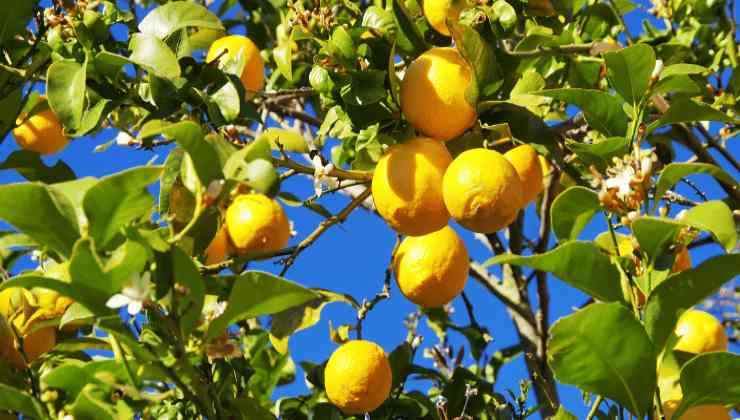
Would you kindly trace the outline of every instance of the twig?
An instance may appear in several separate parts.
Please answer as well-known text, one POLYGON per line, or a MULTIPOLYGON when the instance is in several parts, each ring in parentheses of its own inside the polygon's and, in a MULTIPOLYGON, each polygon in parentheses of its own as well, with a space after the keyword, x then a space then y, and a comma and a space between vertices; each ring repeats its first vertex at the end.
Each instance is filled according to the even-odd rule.
POLYGON ((498 282, 488 273, 486 269, 479 264, 471 260, 470 270, 470 274, 491 293, 499 299, 502 303, 534 326, 535 322, 534 317, 524 308, 509 297, 498 282))
POLYGON ((321 126, 322 122, 321 120, 302 110, 297 109, 286 106, 279 103, 271 102, 265 102, 264 105, 268 110, 275 112, 298 119, 304 122, 317 127, 321 126))
POLYGON ((740 171, 740 163, 723 145, 712 136, 702 124, 695 124, 696 127, 705 139, 710 147, 715 148, 734 168, 736 170, 740 171))
POLYGON ((607 3, 609 7, 619 22, 622 27, 625 34, 630 44, 634 43, 634 39, 631 33, 630 33, 622 15, 616 7, 613 0, 608 0, 607 3))
POLYGON ((532 50, 518 51, 513 50, 508 40, 504 40, 502 44, 504 48, 502 49, 507 55, 519 57, 533 57, 551 55, 562 55, 577 54, 590 53, 595 44, 593 43, 560 45, 558 46, 539 46, 532 50))
POLYGON ((597 411, 599 407, 603 401, 603 397, 602 396, 598 396, 591 408, 586 418, 586 420, 590 420, 595 416, 597 411))
MULTIPOLYGON (((539 309, 536 315, 540 339, 539 348, 539 356, 543 362, 546 360, 547 344, 549 332, 550 299, 547 280, 547 273, 541 270, 535 270, 537 281, 537 293, 539 309)), ((540 221, 539 240, 534 250, 536 254, 540 254, 546 251, 550 236, 550 219, 549 215, 554 196, 554 191, 557 186, 558 176, 557 172, 552 172, 550 176, 548 184, 544 190, 540 212, 540 221)), ((542 370, 548 369, 547 364, 543 363, 542 370)))
MULTIPOLYGON (((341 180, 348 180, 367 181, 371 180, 373 175, 372 172, 356 171, 349 171, 337 168, 333 168, 326 176, 337 178, 341 180)), ((315 171, 314 168, 303 165, 285 156, 281 158, 273 158, 273 162, 277 165, 293 170, 296 172, 313 175, 315 171)))
POLYGON ((464 290, 461 294, 461 296, 463 300, 471 325, 476 328, 479 328, 480 324, 477 321, 474 314, 474 310, 473 306, 464 290))
POLYGON ((283 261, 284 265, 283 269, 281 271, 280 276, 284 275, 302 251, 313 244, 317 239, 333 225, 344 222, 354 209, 361 205, 364 200, 370 196, 371 190, 368 188, 356 197, 343 209, 336 215, 326 219, 319 224, 316 229, 297 245, 292 254, 283 261))

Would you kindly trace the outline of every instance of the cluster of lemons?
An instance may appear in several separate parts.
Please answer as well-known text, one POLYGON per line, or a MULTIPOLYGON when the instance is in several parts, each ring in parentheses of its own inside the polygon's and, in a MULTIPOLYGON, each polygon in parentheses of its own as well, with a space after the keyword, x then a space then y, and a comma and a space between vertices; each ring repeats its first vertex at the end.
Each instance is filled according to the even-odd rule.
POLYGON ((72 302, 69 298, 60 296, 57 292, 45 289, 35 289, 30 291, 22 288, 9 288, 0 292, 0 358, 17 369, 23 369, 55 346, 57 337, 57 329, 52 322, 47 322, 61 317, 72 302))
MULTIPOLYGON (((406 236, 394 256, 393 267, 400 290, 411 301, 425 308, 438 307, 448 303, 462 291, 468 278, 469 258, 464 243, 448 223, 451 218, 467 229, 481 233, 493 233, 513 222, 519 212, 543 190, 543 175, 550 168, 529 144, 518 146, 504 154, 481 148, 466 151, 453 159, 444 142, 460 135, 472 126, 477 118, 476 110, 464 97, 472 79, 472 70, 455 48, 430 48, 408 67, 401 86, 401 108, 406 120, 422 135, 389 148, 376 167, 371 187, 377 211, 392 228, 406 236)), ((345 413, 356 414, 373 411, 387 399, 391 391, 392 375, 390 364, 383 348, 369 341, 353 340, 342 345, 332 354, 325 368, 325 383, 328 399, 345 413)), ((229 255, 276 251, 286 247, 290 237, 290 223, 279 203, 263 194, 249 193, 236 196, 225 212, 225 223, 206 250, 206 263, 220 263, 229 255)), ((52 348, 57 340, 55 327, 33 328, 37 321, 61 314, 69 303, 50 292, 34 293, 18 289, 9 289, 0 294, 0 356, 20 369, 52 348), (23 355, 19 350, 19 338, 23 339, 23 355)), ((676 329, 679 340, 674 349, 694 353, 727 350, 728 339, 720 323, 708 313, 692 310, 681 318, 676 329)), ((264 88, 264 63, 255 44, 245 36, 231 35, 215 41, 208 52, 206 61, 242 58, 245 65, 240 78, 249 96, 264 88)), ((22 116, 13 132, 21 148, 44 154, 59 152, 69 142, 58 119, 50 109, 27 118, 22 116)), ((458 18, 461 9, 455 0, 425 0, 424 12, 431 25, 442 34, 449 35, 446 18, 458 18)), ((701 406, 690 409, 682 419, 729 419, 729 412, 722 406, 701 406)), ((692 265, 685 248, 677 256, 674 271, 681 271, 692 265)), ((669 419, 680 402, 680 396, 663 404, 669 419)), ((620 244, 621 255, 632 254, 631 244, 620 244)))

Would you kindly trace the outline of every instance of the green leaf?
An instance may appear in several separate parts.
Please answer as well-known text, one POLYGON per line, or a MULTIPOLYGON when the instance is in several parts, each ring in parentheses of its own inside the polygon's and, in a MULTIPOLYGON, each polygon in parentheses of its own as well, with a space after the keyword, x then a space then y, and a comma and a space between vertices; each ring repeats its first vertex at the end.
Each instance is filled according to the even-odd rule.
POLYGON ((149 35, 138 33, 132 35, 129 47, 132 52, 130 60, 154 75, 167 79, 173 79, 180 76, 181 71, 176 54, 169 48, 165 42, 153 35, 149 35))
POLYGON ((467 101, 474 106, 478 103, 479 98, 485 98, 493 95, 500 87, 503 81, 502 72, 493 49, 477 30, 452 20, 448 21, 448 27, 457 45, 457 49, 473 71, 473 80, 465 93, 467 101))
POLYGON ((657 382, 656 365, 656 356, 653 346, 642 325, 627 308, 618 303, 594 303, 571 315, 560 319, 551 327, 548 348, 548 364, 552 368, 556 378, 561 382, 575 385, 585 391, 595 393, 614 400, 622 404, 638 417, 642 417, 651 409, 654 390, 657 382))
POLYGON ((672 418, 679 419, 686 409, 701 405, 722 405, 729 406, 736 405, 740 399, 740 382, 736 379, 740 377, 740 355, 726 352, 712 352, 698 355, 685 364, 681 370, 680 380, 683 396, 681 404, 674 413, 672 418))
MULTIPOLYGON (((736 181, 728 174, 719 167, 715 165, 703 163, 670 163, 664 167, 657 180, 655 186, 655 197, 663 197, 665 193, 683 178, 690 175, 697 174, 709 174, 713 176, 717 179, 731 185, 737 185, 736 181)), ((652 209, 657 206, 657 199, 652 209)))
POLYGON ((225 122, 231 122, 240 116, 241 109, 241 99, 243 96, 243 92, 241 92, 235 83, 235 78, 239 84, 240 82, 234 77, 229 77, 224 85, 211 95, 210 99, 216 104, 225 122))
POLYGON ((13 37, 25 29, 32 17, 34 8, 36 6, 37 2, 33 0, 19 0, 13 2, 12 7, 7 7, 0 16, 0 45, 4 44, 7 41, 13 39, 13 37))
POLYGON ((154 120, 144 125, 139 135, 142 139, 154 136, 160 134, 169 139, 174 139, 176 143, 187 152, 193 163, 197 174, 203 186, 208 186, 211 181, 224 178, 218 154, 212 144, 204 139, 204 135, 201 127, 193 121, 183 121, 165 126, 166 122, 158 120, 154 120))
POLYGON ((575 240, 583 229, 587 226, 595 214, 601 211, 601 206, 598 198, 598 194, 589 188, 579 186, 575 186, 567 189, 556 197, 552 204, 550 214, 553 231, 560 241, 575 240))
POLYGON ((625 48, 616 51, 608 52, 603 55, 607 68, 607 76, 611 85, 621 97, 631 104, 636 105, 642 100, 648 88, 650 82, 650 78, 656 63, 655 51, 649 45, 641 43, 625 48))
POLYGON ((177 182, 185 153, 183 149, 178 147, 172 150, 167 157, 164 164, 164 168, 160 177, 159 206, 159 213, 163 215, 170 213, 170 195, 176 182, 177 182))
POLYGON ((530 256, 521 256, 510 254, 499 255, 486 261, 483 266, 490 266, 496 264, 510 264, 527 267, 552 273, 557 277, 569 284, 602 301, 622 301, 623 297, 620 280, 620 274, 616 266, 611 263, 610 258, 599 249, 593 242, 571 241, 563 244, 547 253, 530 256), (598 276, 593 275, 598 272, 598 276))
POLYGON ((253 318, 258 316, 275 314, 320 297, 317 292, 285 279, 266 272, 256 271, 248 271, 235 278, 224 314, 213 320, 209 328, 207 337, 211 339, 222 333, 230 325, 240 320, 253 318))
POLYGON ((108 244, 120 231, 124 226, 151 213, 155 201, 146 188, 157 180, 162 171, 162 167, 137 167, 103 178, 88 190, 83 199, 83 207, 88 220, 88 231, 90 235, 101 249, 105 249, 108 244))
POLYGON ((112 404, 107 402, 110 392, 108 388, 92 384, 87 384, 80 392, 77 398, 71 406, 70 409, 74 418, 86 419, 113 420, 118 420, 119 418, 112 404))
POLYGON ((626 137, 611 137, 595 143, 582 143, 566 140, 566 147, 575 153, 586 166, 594 165, 602 171, 613 164, 612 157, 621 157, 628 153, 630 139, 626 137))
POLYGON ((342 99, 346 104, 356 106, 365 106, 376 103, 382 100, 386 97, 385 81, 386 75, 385 71, 373 70, 350 72, 350 77, 347 83, 340 87, 340 95, 342 99))
POLYGON ((142 33, 164 39, 173 33, 183 28, 194 27, 221 31, 225 29, 218 17, 212 13, 205 7, 196 3, 186 2, 172 2, 156 8, 146 15, 139 24, 138 28, 142 33))
POLYGON ((401 383, 405 383, 407 376, 411 373, 411 369, 413 362, 413 351, 410 344, 405 342, 395 348, 388 356, 389 361, 392 369, 392 390, 397 388, 401 383))
MULTIPOLYGON (((4 97, 0 99, 0 132, 5 133, 12 129, 14 127, 22 107, 22 94, 23 90, 21 85, 19 87, 11 91, 4 97)), ((0 138, 0 144, 2 144, 4 138, 0 138)))
POLYGON ((707 104, 695 101, 689 98, 682 96, 678 96, 672 101, 669 109, 659 119, 648 126, 647 131, 651 132, 660 127, 665 125, 684 122, 705 121, 717 121, 732 124, 737 124, 738 120, 734 119, 723 112, 716 109, 707 104))
POLYGON ((92 323, 94 320, 94 313, 78 302, 74 302, 73 304, 69 306, 63 315, 59 322, 59 328, 61 329, 65 327, 66 325, 71 324, 73 325, 80 322, 88 323, 92 323))
POLYGON ((392 0, 392 9, 397 25, 397 46, 414 57, 420 55, 430 47, 425 41, 423 36, 412 20, 404 4, 401 0, 392 0))
POLYGON ((282 354, 288 353, 288 343, 290 336, 297 332, 311 327, 320 321, 321 312, 327 304, 335 302, 343 302, 359 309, 359 306, 355 300, 349 296, 323 290, 315 290, 319 295, 319 297, 303 304, 287 309, 272 316, 270 334, 269 338, 276 350, 282 354))
POLYGON ((268 410, 261 406, 259 401, 246 395, 245 395, 238 398, 234 403, 238 408, 238 412, 243 420, 275 420, 275 416, 268 410))
POLYGON ((598 90, 573 88, 571 89, 557 89, 545 90, 538 92, 538 94, 556 99, 579 107, 583 112, 587 121, 592 127, 608 136, 612 137, 625 136, 628 123, 627 115, 623 112, 622 101, 618 98, 606 92, 598 90))
POLYGON ((661 350, 666 344, 673 332, 678 319, 683 312, 712 295, 726 282, 740 274, 740 253, 713 257, 696 267, 670 276, 652 291, 647 301, 644 318, 645 325, 649 335, 652 339, 656 349, 661 350))
POLYGON ((228 179, 243 179, 241 174, 246 172, 248 163, 257 159, 263 159, 268 161, 272 161, 272 155, 269 138, 260 136, 254 141, 245 147, 231 155, 226 162, 224 166, 224 176, 228 179))
MULTIPOLYGON (((90 299, 79 301, 91 310, 97 312, 105 307, 105 303, 110 296, 120 291, 123 285, 123 281, 116 285, 112 282, 110 276, 105 272, 102 264, 98 257, 93 242, 89 239, 83 237, 75 246, 73 254, 70 263, 69 272, 72 286, 86 291, 86 294, 95 300, 91 306, 90 299)), ((108 309, 104 312, 111 312, 108 309)))
POLYGON ((186 335, 190 334, 197 325, 200 319, 204 303, 205 293, 205 285, 203 279, 200 274, 191 257, 190 257, 178 247, 173 247, 172 252, 173 276, 175 281, 186 287, 187 292, 177 297, 177 307, 180 326, 183 334, 186 335))
POLYGON ((30 395, 22 391, 4 384, 0 383, 0 409, 17 412, 25 416, 35 419, 44 419, 48 418, 41 403, 30 395))
POLYGON ((43 246, 56 252, 65 257, 71 254, 73 245, 80 236, 79 230, 74 213, 68 200, 62 195, 41 184, 9 184, 0 186, 0 218, 28 236, 43 246))
POLYGON ((15 170, 26 179, 30 181, 39 181, 49 184, 76 179, 76 177, 72 169, 64 162, 60 160, 52 166, 47 166, 40 157, 39 153, 23 150, 18 150, 11 153, 4 162, 0 163, 0 170, 15 170))
POLYGON ((289 81, 293 81, 292 56, 292 37, 289 37, 287 41, 273 49, 273 57, 277 66, 278 71, 289 81))
POLYGON ((738 238, 736 227, 731 209, 722 201, 715 200, 706 202, 691 208, 687 210, 680 220, 682 222, 695 228, 709 232, 719 244, 721 244, 728 253, 732 251, 737 244, 738 238))
POLYGON ((80 126, 85 105, 86 85, 86 66, 71 60, 64 60, 52 63, 49 67, 47 73, 47 81, 46 92, 48 99, 49 106, 66 128, 73 130, 77 130, 80 126))
POLYGON ((705 67, 699 65, 686 63, 680 63, 667 66, 662 70, 659 76, 661 80, 672 76, 681 75, 691 75, 708 73, 711 71, 705 67))
POLYGON ((51 191, 65 196, 71 205, 74 211, 78 225, 83 226, 87 225, 87 218, 82 207, 83 197, 89 189, 99 181, 92 177, 85 177, 69 181, 52 184, 48 186, 51 191))
POLYGON ((77 130, 67 133, 71 136, 76 137, 80 137, 85 135, 97 128, 101 121, 111 110, 113 104, 111 100, 106 99, 102 99, 86 110, 84 113, 79 126, 77 130))
POLYGON ((648 255, 652 261, 661 255, 666 254, 669 247, 675 243, 679 233, 686 225, 672 219, 661 217, 645 216, 640 217, 633 221, 632 228, 634 234, 637 240, 640 245, 640 249, 648 255))

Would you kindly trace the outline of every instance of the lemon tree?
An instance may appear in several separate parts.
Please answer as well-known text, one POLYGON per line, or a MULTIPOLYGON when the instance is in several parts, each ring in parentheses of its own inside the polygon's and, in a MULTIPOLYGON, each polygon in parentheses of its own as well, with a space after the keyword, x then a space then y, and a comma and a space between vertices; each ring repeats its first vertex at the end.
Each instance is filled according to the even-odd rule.
POLYGON ((538 0, 16 0, 2 6, 0 26, 0 418, 65 419, 177 418, 266 420, 353 419, 729 419, 737 416, 740 400, 736 279, 740 273, 737 223, 740 207, 738 148, 740 80, 736 1, 538 0), (358 218, 375 224, 359 233, 351 226, 358 218), (344 236, 331 248, 321 248, 339 230, 344 236), (375 284, 351 289, 371 276, 380 273, 375 284), (342 262, 342 288, 331 278, 342 262), (310 263, 310 276, 292 267, 310 263))

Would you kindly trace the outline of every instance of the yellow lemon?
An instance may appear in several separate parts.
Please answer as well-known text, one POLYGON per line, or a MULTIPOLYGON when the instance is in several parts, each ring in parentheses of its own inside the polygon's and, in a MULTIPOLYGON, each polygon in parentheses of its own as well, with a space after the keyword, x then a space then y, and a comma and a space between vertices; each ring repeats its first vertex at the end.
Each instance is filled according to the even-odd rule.
POLYGON ((406 298, 419 305, 426 308, 438 307, 447 304, 462 291, 468 278, 469 262, 468 252, 463 242, 452 228, 446 226, 435 232, 421 236, 405 238, 394 256, 393 266, 399 288, 406 298))
POLYGON ((206 61, 210 62, 220 57, 221 61, 227 58, 231 60, 238 60, 240 54, 242 54, 245 62, 240 78, 245 89, 250 97, 256 92, 263 90, 264 85, 264 62, 261 56, 258 48, 249 38, 239 35, 231 35, 220 38, 213 42, 207 54, 206 61))
POLYGON ((681 246, 675 254, 674 261, 671 272, 676 273, 681 272, 690 269, 692 266, 692 261, 689 253, 687 247, 681 246))
POLYGON ((675 332, 679 339, 674 348, 676 350, 692 353, 701 353, 719 351, 727 351, 728 347, 728 338, 722 324, 713 316, 706 312, 698 310, 689 310, 680 317, 676 327, 675 332))
MULTIPOLYGON (((683 413, 680 418, 682 420, 731 420, 729 412, 726 408, 720 405, 701 405, 699 406, 694 406, 683 413)), ((666 420, 672 420, 673 415, 680 404, 680 401, 676 400, 665 401, 663 405, 663 410, 666 420)))
POLYGON ((543 169, 541 166, 539 156, 533 147, 525 144, 515 147, 504 154, 504 156, 513 166, 522 181, 523 195, 523 207, 527 204, 535 199, 544 190, 543 179, 543 169))
POLYGON ((496 232, 511 223, 516 217, 522 201, 522 183, 515 169, 504 156, 495 151, 480 148, 463 151, 449 166, 443 178, 443 198, 450 215, 464 227, 475 232, 486 233, 496 232))
MULTIPOLYGON (((15 338, 15 333, 11 331, 10 325, 4 316, 0 315, 0 359, 2 359, 18 369, 23 369, 27 367, 26 360, 30 363, 36 360, 42 355, 52 349, 56 343, 56 331, 54 327, 45 327, 32 332, 26 335, 20 327, 16 324, 22 324, 23 316, 17 318, 22 322, 15 322, 13 323, 17 332, 23 336, 23 355, 20 350, 20 344, 15 338)), ((30 329, 31 325, 27 327, 30 329)))
POLYGON ((17 122, 19 125, 15 128, 12 131, 17 143, 21 148, 38 153, 42 155, 47 155, 61 151, 69 142, 68 138, 64 135, 63 129, 56 115, 51 109, 47 109, 31 116, 27 118, 21 116, 17 122))
POLYGON ((391 146, 377 164, 371 186, 374 202, 378 212, 392 228, 401 233, 414 236, 426 234, 438 230, 447 224, 450 216, 444 204, 442 194, 442 182, 445 170, 453 159, 443 143, 432 139, 419 137, 400 144, 391 146))
POLYGON ((450 36, 450 32, 447 26, 447 19, 454 20, 458 19, 463 9, 465 0, 424 0, 423 5, 423 11, 426 18, 430 25, 438 32, 446 36, 450 36))
POLYGON ((392 383, 392 373, 390 364, 383 349, 375 343, 362 340, 354 340, 346 343, 337 349, 331 356, 325 368, 325 386, 328 398, 336 406, 346 414, 360 414, 373 411, 381 405, 389 396, 392 383))
POLYGON ((206 264, 209 265, 221 263, 223 261, 228 257, 231 252, 231 246, 228 232, 225 226, 222 226, 218 231, 212 240, 205 252, 206 256, 206 264))
POLYGON ((245 254, 252 252, 269 252, 276 251, 286 246, 290 237, 290 224, 280 204, 274 200, 262 194, 251 193, 237 196, 226 212, 226 227, 230 238, 238 253, 245 254))
POLYGON ((465 99, 465 93, 472 80, 472 69, 455 48, 446 48, 433 48, 420 55, 407 69, 401 84, 400 98, 403 115, 415 129, 427 136, 441 140, 448 140, 458 136, 473 125, 477 117, 475 108, 465 99))

